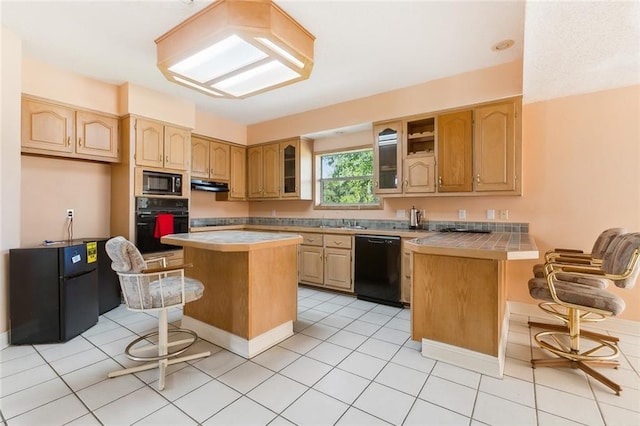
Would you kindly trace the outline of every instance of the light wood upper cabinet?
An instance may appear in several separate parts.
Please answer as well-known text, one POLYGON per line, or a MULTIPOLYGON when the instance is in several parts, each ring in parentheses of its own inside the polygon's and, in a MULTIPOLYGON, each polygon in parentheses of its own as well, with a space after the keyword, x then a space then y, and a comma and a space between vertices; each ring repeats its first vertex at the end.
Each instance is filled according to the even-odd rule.
POLYGON ((190 140, 190 131, 186 129, 183 129, 170 126, 164 126, 164 168, 182 170, 188 170, 189 166, 190 140))
POLYGON ((209 155, 209 141, 192 135, 191 142, 191 177, 196 177, 209 178, 209 164, 210 160, 209 155))
POLYGON ((261 198, 263 193, 263 179, 264 181, 263 172, 263 146, 258 146, 256 147, 249 147, 247 150, 247 194, 248 198, 261 198))
POLYGON ((227 182, 230 178, 229 172, 230 170, 230 145, 220 141, 213 141, 196 136, 191 136, 191 176, 209 179, 216 181, 227 182))
POLYGON ((190 131, 186 129, 165 125, 159 122, 143 119, 136 119, 135 130, 136 137, 135 144, 135 157, 136 165, 179 170, 188 170, 189 163, 190 143, 190 131))
POLYGON ((231 146, 230 149, 230 175, 228 199, 233 200, 245 200, 247 196, 246 194, 247 190, 246 179, 246 148, 231 146))
POLYGON ((438 187, 438 192, 470 192, 473 188, 472 175, 473 169, 472 158, 472 127, 473 111, 464 111, 441 115, 437 117, 438 187))
POLYGON ((118 127, 118 121, 116 117, 98 113, 74 109, 69 107, 43 101, 23 97, 22 106, 22 140, 21 144, 23 152, 76 158, 110 162, 120 161, 120 147, 118 127))
POLYGON ((114 158, 118 157, 119 144, 118 143, 118 121, 116 118, 83 111, 77 111, 76 116, 76 127, 77 143, 76 152, 82 154, 114 158))
POLYGON ((474 187, 475 191, 516 191, 517 174, 516 169, 516 155, 517 141, 515 133, 516 113, 514 101, 484 106, 475 109, 474 136, 474 166, 475 180, 474 187))
POLYGON ((379 194, 402 193, 402 121, 394 121, 385 123, 376 124, 373 129, 374 135, 374 193, 379 194))
POLYGON ((403 191, 405 194, 418 193, 432 193, 436 191, 435 176, 435 157, 432 155, 413 155, 415 156, 406 157, 404 161, 404 172, 405 186, 403 191))
POLYGON ((262 198, 278 198, 280 195, 280 153, 278 144, 263 145, 263 189, 262 198))
POLYGON ((248 199, 297 199, 312 200, 312 190, 313 140, 297 137, 266 144, 249 147, 247 151, 247 182, 248 199))

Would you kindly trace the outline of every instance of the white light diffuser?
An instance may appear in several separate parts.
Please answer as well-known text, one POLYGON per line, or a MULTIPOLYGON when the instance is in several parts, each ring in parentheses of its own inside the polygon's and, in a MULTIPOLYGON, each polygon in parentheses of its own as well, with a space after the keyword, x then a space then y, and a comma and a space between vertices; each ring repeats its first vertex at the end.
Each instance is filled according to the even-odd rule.
POLYGON ((251 96, 308 78, 313 66, 313 47, 315 38, 270 0, 218 0, 174 28, 156 40, 158 67, 168 80, 216 97, 239 98, 251 96))

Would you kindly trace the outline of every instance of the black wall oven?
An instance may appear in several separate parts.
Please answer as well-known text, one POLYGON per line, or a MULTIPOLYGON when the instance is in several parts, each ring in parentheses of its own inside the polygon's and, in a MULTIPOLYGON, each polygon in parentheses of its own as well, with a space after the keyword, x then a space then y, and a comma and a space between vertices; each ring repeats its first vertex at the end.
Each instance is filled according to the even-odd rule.
POLYGON ((155 237, 156 224, 156 220, 159 214, 164 213, 168 213, 173 215, 173 233, 187 233, 189 229, 188 199, 136 197, 136 228, 135 243, 137 247, 142 254, 181 249, 182 247, 160 243, 160 237, 155 237))

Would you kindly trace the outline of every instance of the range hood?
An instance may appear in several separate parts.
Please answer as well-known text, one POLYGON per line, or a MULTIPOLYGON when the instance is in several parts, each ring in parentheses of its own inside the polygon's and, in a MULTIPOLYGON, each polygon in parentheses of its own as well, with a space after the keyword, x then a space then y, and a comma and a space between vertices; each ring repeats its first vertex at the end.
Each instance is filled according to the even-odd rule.
POLYGON ((213 192, 229 192, 229 188, 228 183, 224 182, 219 182, 211 181, 196 179, 191 179, 191 190, 197 190, 213 192))

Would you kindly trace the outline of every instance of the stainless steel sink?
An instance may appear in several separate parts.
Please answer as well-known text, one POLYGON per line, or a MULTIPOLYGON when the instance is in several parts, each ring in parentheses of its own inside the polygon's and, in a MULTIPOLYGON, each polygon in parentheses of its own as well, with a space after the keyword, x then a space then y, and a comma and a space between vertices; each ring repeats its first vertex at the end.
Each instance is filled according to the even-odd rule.
POLYGON ((358 230, 367 229, 366 227, 357 225, 353 225, 351 226, 343 226, 339 227, 339 229, 352 230, 358 230))

